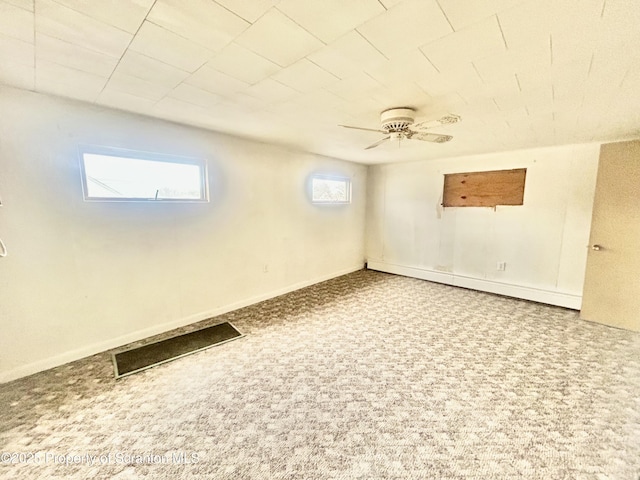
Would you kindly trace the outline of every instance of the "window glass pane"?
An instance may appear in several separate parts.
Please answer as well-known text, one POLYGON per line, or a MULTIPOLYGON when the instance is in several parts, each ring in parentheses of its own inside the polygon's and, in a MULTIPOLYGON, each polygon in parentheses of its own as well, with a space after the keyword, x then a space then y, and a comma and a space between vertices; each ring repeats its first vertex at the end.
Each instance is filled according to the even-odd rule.
POLYGON ((145 159, 85 152, 83 154, 85 193, 86 199, 141 200, 184 200, 191 201, 206 200, 206 196, 203 165, 179 161, 145 159))
POLYGON ((347 179, 335 179, 319 177, 314 177, 312 180, 312 201, 319 203, 346 203, 350 202, 350 181, 347 179))

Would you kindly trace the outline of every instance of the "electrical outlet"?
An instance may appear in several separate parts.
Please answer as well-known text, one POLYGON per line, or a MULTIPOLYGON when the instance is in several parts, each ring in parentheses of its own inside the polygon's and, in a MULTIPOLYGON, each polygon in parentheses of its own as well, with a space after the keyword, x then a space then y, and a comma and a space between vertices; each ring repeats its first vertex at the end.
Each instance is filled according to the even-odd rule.
POLYGON ((496 269, 499 271, 505 271, 506 269, 506 262, 497 262, 496 269))

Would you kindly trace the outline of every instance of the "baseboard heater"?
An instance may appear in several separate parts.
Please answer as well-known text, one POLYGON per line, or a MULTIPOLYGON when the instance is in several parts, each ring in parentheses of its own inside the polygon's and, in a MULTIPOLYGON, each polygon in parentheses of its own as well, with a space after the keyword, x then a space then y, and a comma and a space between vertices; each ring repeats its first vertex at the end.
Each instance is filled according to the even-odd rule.
POLYGON ((116 379, 127 376, 164 363, 240 338, 244 336, 230 322, 225 322, 142 346, 133 348, 112 354, 116 379))

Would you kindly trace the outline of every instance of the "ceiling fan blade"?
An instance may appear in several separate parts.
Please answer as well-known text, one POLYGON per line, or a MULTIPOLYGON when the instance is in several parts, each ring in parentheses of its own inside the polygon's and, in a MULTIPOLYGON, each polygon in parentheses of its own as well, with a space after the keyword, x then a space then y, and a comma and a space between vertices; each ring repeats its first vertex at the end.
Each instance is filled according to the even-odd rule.
POLYGON ((378 146, 391 138, 388 136, 372 144, 365 148, 365 150, 374 148, 378 146))
POLYGON ((407 138, 438 143, 444 143, 450 141, 453 137, 449 135, 445 135, 433 133, 423 133, 415 133, 407 138))
POLYGON ((426 129, 438 126, 447 125, 459 122, 461 119, 461 117, 455 114, 447 114, 439 119, 417 123, 417 124, 410 125, 410 129, 426 129))
POLYGON ((371 131, 381 133, 387 133, 386 131, 378 129, 374 129, 368 128, 359 127, 344 125, 338 125, 345 128, 361 130, 367 131, 371 131))

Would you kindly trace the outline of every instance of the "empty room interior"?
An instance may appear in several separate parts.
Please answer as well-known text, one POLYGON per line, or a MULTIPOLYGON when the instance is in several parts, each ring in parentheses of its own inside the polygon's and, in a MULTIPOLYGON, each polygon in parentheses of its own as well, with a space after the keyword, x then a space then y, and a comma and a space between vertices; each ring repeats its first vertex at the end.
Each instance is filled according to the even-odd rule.
POLYGON ((640 469, 640 3, 631 0, 0 0, 0 479, 527 479, 638 480, 640 469))

